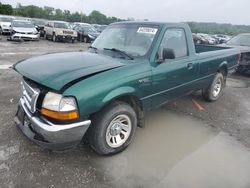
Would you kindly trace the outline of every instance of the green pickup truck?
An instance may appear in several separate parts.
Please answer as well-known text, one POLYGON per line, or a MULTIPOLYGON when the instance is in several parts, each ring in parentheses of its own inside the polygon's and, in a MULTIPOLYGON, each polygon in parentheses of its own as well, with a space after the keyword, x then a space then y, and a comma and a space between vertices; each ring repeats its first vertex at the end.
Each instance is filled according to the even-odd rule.
POLYGON ((226 84, 226 77, 235 70, 241 54, 236 48, 194 45, 190 29, 187 24, 177 23, 137 22, 122 22, 112 24, 104 30, 86 52, 73 52, 49 54, 21 61, 13 65, 13 69, 22 75, 22 93, 15 118, 15 122, 25 135, 33 141, 44 147, 56 150, 66 149, 78 144, 84 139, 98 153, 102 155, 115 154, 125 149, 133 139, 137 126, 144 127, 144 113, 154 109, 167 102, 195 91, 202 90, 203 97, 208 101, 216 101, 221 95, 226 84))

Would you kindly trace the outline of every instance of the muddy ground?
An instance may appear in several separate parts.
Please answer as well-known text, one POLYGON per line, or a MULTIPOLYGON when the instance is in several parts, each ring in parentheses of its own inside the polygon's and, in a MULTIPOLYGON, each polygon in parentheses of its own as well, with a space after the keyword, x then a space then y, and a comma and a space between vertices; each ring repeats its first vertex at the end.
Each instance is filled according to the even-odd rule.
POLYGON ((88 45, 81 43, 72 44, 62 43, 57 43, 41 40, 37 42, 9 42, 4 36, 0 42, 0 173, 0 187, 111 187, 160 187, 193 188, 197 187, 244 188, 250 187, 250 102, 250 76, 234 75, 229 78, 225 92, 218 102, 208 103, 203 100, 198 92, 165 105, 158 110, 148 114, 146 120, 146 127, 142 129, 138 127, 135 139, 131 145, 123 152, 115 156, 105 157, 99 156, 86 145, 81 145, 76 148, 66 152, 53 152, 42 148, 29 141, 19 130, 15 125, 13 120, 20 94, 20 76, 8 67, 19 60, 51 52, 85 50, 88 45), (192 98, 204 107, 204 111, 199 110, 192 104, 192 98))

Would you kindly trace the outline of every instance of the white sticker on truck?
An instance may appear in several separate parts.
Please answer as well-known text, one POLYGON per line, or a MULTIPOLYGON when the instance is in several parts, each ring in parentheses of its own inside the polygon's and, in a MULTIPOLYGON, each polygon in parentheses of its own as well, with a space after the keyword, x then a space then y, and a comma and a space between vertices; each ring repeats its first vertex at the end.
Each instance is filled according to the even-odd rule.
POLYGON ((138 28, 137 33, 142 33, 155 35, 157 33, 158 29, 156 28, 143 27, 139 27, 139 30, 138 28))

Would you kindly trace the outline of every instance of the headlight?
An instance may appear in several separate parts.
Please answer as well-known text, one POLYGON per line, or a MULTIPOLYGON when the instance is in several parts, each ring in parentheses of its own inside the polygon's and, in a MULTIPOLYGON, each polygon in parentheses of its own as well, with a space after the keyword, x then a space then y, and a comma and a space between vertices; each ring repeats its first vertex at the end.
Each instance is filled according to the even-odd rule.
POLYGON ((35 35, 38 34, 38 31, 34 31, 35 32, 31 33, 35 35))
POLYGON ((42 104, 41 114, 48 117, 60 120, 71 120, 79 118, 79 116, 77 106, 75 99, 76 98, 70 97, 63 97, 62 95, 51 92, 48 92, 45 97, 42 104))

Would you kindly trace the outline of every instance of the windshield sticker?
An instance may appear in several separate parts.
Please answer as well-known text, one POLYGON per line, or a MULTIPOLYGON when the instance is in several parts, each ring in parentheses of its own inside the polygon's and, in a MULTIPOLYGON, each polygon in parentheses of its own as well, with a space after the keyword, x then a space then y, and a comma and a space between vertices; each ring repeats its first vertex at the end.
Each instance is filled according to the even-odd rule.
POLYGON ((154 28, 144 27, 139 27, 139 30, 138 28, 137 33, 142 33, 155 35, 157 33, 158 29, 154 28))

